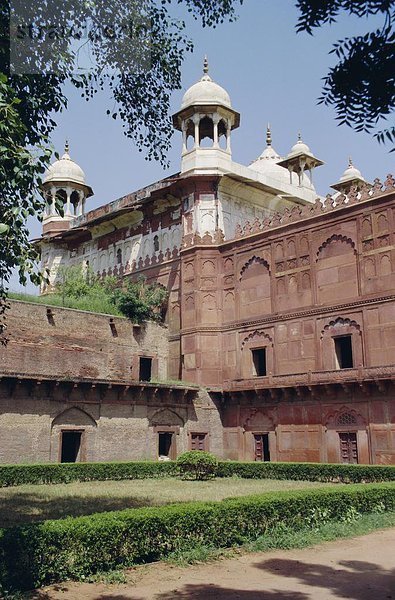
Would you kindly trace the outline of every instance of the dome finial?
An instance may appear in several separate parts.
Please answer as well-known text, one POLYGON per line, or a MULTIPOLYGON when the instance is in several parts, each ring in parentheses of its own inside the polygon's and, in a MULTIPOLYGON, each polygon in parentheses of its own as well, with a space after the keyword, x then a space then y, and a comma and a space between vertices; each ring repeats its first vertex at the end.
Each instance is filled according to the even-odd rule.
POLYGON ((302 139, 301 132, 299 129, 298 134, 298 141, 301 141, 302 139))
POLYGON ((66 138, 65 142, 64 151, 67 155, 69 152, 69 142, 67 138, 66 138))
POLYGON ((348 166, 351 167, 353 166, 352 158, 353 157, 349 156, 348 161, 348 166))
POLYGON ((272 143, 271 131, 270 127, 270 123, 267 124, 266 137, 266 142, 268 147, 270 147, 272 143))
POLYGON ((209 67, 208 58, 206 54, 204 58, 203 71, 204 75, 207 75, 209 71, 209 67))

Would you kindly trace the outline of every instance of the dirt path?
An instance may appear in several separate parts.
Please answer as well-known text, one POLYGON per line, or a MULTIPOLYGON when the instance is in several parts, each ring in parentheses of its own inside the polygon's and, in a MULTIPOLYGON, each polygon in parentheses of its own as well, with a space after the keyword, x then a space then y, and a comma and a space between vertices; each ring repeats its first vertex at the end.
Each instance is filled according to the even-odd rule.
POLYGON ((54 586, 35 593, 32 598, 39 600, 223 600, 320 600, 343 598, 354 600, 395 600, 395 529, 389 529, 356 538, 327 543, 309 549, 248 554, 235 558, 183 568, 175 567, 161 563, 130 570, 127 585, 81 584, 67 583, 61 586, 54 586))

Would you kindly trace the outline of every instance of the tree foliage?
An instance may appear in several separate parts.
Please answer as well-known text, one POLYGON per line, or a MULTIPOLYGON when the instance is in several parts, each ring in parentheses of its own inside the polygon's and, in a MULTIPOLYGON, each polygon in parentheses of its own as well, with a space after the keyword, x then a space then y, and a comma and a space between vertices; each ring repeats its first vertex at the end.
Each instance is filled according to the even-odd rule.
MULTIPOLYGON (((323 92, 319 101, 335 108, 339 122, 351 126, 357 131, 371 131, 380 126, 380 121, 385 120, 393 113, 395 105, 395 0, 298 0, 297 5, 300 11, 300 15, 297 26, 297 31, 305 31, 312 35, 314 30, 325 24, 333 24, 343 12, 365 18, 375 15, 383 15, 382 27, 362 35, 343 39, 336 42, 332 50, 338 60, 337 64, 331 68, 324 79, 323 92)), ((379 142, 389 141, 395 143, 395 127, 391 125, 374 133, 379 142)))
POLYGON ((70 81, 87 101, 100 89, 109 89, 114 105, 106 111, 111 117, 121 119, 125 135, 131 138, 148 159, 160 160, 165 165, 172 129, 169 113, 171 91, 181 87, 181 65, 186 52, 192 50, 192 42, 187 38, 185 21, 173 18, 173 11, 177 4, 184 4, 189 12, 205 26, 214 27, 226 19, 234 20, 235 6, 244 0, 105 0, 34 0, 3 0, 0 4, 0 254, 0 314, 5 314, 7 286, 14 268, 18 269, 20 282, 25 285, 27 275, 35 284, 39 280, 34 265, 38 257, 36 250, 28 243, 27 215, 39 216, 43 207, 39 194, 41 179, 51 157, 50 135, 56 125, 54 116, 68 105, 63 84, 70 81), (88 64, 81 64, 81 56, 88 46, 88 64))

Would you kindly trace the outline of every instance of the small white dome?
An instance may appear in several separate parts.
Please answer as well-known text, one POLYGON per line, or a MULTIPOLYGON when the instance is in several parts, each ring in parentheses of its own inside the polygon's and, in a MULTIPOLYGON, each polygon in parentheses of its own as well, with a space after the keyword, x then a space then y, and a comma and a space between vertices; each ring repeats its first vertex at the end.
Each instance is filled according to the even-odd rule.
POLYGON ((59 182, 63 183, 68 182, 86 185, 85 176, 84 172, 79 165, 70 158, 68 145, 66 142, 65 152, 61 158, 50 165, 50 166, 44 175, 43 183, 55 182, 59 182))
POLYGON ((364 180, 364 179, 361 173, 352 163, 351 157, 349 160, 349 165, 340 178, 339 182, 343 182, 355 179, 364 180))
MULTIPOLYGON (((281 160, 281 156, 277 152, 271 145, 271 133, 270 128, 268 125, 266 137, 267 146, 259 157, 250 164, 249 168, 270 178, 276 181, 280 186, 285 185, 290 185, 290 174, 288 170, 277 163, 281 160)), ((314 186, 306 174, 303 172, 302 181, 302 186, 314 190, 314 186)), ((298 178, 295 172, 291 174, 292 181, 292 185, 298 185, 298 178)))
POLYGON ((296 144, 292 147, 290 152, 288 155, 288 157, 299 154, 304 153, 302 154, 307 154, 311 155, 312 154, 310 148, 299 138, 296 144))
POLYGON ((181 105, 181 110, 193 105, 221 105, 232 109, 230 97, 226 90, 212 80, 208 73, 208 63, 207 58, 205 58, 204 65, 204 72, 203 77, 186 91, 183 97, 181 105))

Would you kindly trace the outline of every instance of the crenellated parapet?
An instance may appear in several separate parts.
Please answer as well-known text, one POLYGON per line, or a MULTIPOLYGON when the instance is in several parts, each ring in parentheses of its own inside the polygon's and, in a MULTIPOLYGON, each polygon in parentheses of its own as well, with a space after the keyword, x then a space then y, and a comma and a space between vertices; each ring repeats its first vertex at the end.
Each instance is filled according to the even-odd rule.
POLYGON ((365 183, 362 187, 351 186, 347 194, 343 193, 332 194, 327 195, 324 201, 317 198, 314 204, 304 205, 305 206, 296 205, 290 209, 286 209, 282 212, 277 212, 272 216, 261 219, 257 218, 252 222, 248 221, 243 225, 237 224, 235 231, 235 235, 234 240, 272 229, 287 224, 307 219, 314 216, 326 213, 368 200, 387 193, 395 191, 395 179, 392 174, 388 174, 383 184, 378 177, 375 179, 372 185, 365 183))

